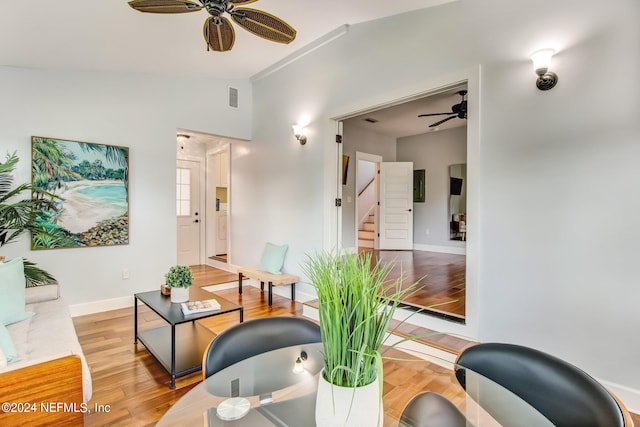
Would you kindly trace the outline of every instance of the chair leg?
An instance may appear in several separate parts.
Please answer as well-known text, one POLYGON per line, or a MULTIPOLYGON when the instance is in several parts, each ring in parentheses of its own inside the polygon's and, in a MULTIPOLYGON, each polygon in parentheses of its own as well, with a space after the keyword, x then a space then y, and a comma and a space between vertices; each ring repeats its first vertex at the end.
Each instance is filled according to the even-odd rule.
POLYGON ((242 293, 242 283, 243 277, 242 273, 238 273, 238 283, 239 289, 238 291, 241 296, 242 293))
POLYGON ((272 304, 272 286, 273 288, 272 282, 269 282, 268 285, 268 305, 271 306, 272 304))
POLYGON ((295 301, 295 283, 292 283, 291 286, 291 298, 292 302, 295 301))
POLYGON ((261 291, 264 291, 264 282, 262 281, 260 282, 261 286, 261 291))

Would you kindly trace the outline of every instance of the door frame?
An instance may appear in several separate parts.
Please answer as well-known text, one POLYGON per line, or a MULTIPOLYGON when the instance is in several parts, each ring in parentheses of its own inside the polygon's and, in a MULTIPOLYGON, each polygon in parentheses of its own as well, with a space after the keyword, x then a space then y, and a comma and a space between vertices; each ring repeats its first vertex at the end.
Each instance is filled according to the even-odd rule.
MULTIPOLYGON (((363 152, 356 151, 355 156, 355 181, 357 184, 357 179, 359 175, 359 164, 360 160, 370 162, 376 164, 379 171, 379 165, 383 160, 382 156, 363 152)), ((354 192, 354 199, 355 207, 354 211, 355 243, 355 249, 357 252, 358 248, 359 214, 357 206, 358 189, 356 184, 354 192)), ((376 208, 374 239, 374 250, 379 248, 378 238, 379 228, 379 203, 376 208)), ((379 202, 380 197, 379 190, 379 175, 376 171, 375 181, 377 202, 379 202)))
MULTIPOLYGON (((465 324, 457 324, 433 317, 424 320, 424 327, 463 335, 472 339, 479 339, 479 302, 482 280, 478 252, 481 240, 479 198, 480 164, 480 145, 481 95, 480 88, 481 68, 479 64, 469 68, 452 71, 431 79, 412 84, 384 89, 372 96, 367 94, 355 99, 351 97, 348 104, 339 105, 328 115, 328 119, 337 123, 356 116, 413 100, 429 96, 460 85, 466 82, 468 90, 468 108, 471 113, 467 120, 467 175, 468 179, 467 208, 468 215, 467 230, 466 266, 467 278, 465 324)), ((328 140, 324 148, 326 168, 330 173, 325 174, 325 191, 326 197, 324 221, 325 231, 324 249, 329 250, 340 245, 335 208, 330 202, 336 194, 337 178, 336 143, 328 140)))
MULTIPOLYGON (((227 160, 227 243, 227 259, 226 263, 222 261, 209 258, 206 253, 206 248, 202 265, 203 264, 229 271, 232 265, 231 258, 231 249, 232 241, 230 237, 231 233, 232 206, 231 199, 232 186, 231 179, 231 160, 232 146, 231 142, 226 142, 225 144, 212 150, 208 150, 205 154, 205 162, 208 163, 210 157, 225 151, 228 153, 227 160)), ((205 166, 206 184, 209 185, 208 167, 205 166)), ((208 236, 205 231, 205 249, 207 244, 208 236)), ((213 202, 215 206, 215 199, 213 202)))

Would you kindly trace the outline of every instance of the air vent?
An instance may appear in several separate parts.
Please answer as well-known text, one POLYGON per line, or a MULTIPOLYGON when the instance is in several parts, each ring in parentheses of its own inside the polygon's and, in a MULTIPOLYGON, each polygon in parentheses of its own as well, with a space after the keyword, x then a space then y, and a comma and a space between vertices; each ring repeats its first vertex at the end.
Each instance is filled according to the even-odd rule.
POLYGON ((238 108, 238 89, 231 87, 229 87, 229 106, 233 108, 238 108))
POLYGON ((364 121, 366 121, 370 123, 377 123, 378 121, 377 119, 371 118, 365 118, 364 121))

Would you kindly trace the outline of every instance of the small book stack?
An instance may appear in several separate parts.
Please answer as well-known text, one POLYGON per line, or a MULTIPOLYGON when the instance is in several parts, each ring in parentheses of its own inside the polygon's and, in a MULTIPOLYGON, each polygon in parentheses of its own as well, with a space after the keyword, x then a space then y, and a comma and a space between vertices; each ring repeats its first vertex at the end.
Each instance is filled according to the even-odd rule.
POLYGON ((211 311, 220 310, 220 304, 214 299, 208 299, 210 300, 192 301, 187 302, 181 304, 183 313, 186 315, 211 311))

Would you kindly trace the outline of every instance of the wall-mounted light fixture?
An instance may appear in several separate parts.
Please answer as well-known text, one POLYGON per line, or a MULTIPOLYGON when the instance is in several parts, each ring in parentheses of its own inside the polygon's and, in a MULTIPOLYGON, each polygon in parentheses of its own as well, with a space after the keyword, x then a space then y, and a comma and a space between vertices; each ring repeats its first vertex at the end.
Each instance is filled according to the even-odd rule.
POLYGON ((177 133, 176 137, 181 149, 184 149, 185 144, 189 139, 190 137, 191 136, 183 133, 177 133))
POLYGON ((557 84, 558 76, 553 72, 549 71, 551 59, 555 52, 553 49, 545 49, 534 52, 531 56, 532 63, 535 72, 538 76, 536 83, 537 89, 544 91, 552 89, 557 84))
POLYGON ((296 374, 300 374, 305 372, 304 363, 307 359, 307 353, 303 350, 300 355, 297 359, 292 370, 292 372, 296 374))
POLYGON ((306 127, 296 124, 292 126, 295 138, 299 141, 301 145, 305 145, 307 141, 306 131, 306 127))

